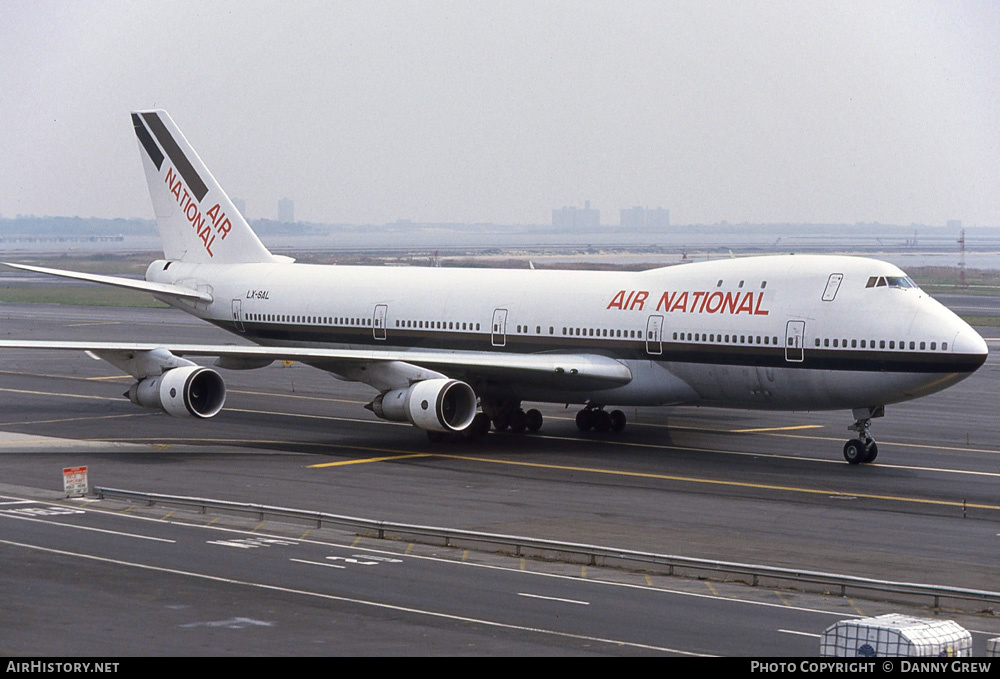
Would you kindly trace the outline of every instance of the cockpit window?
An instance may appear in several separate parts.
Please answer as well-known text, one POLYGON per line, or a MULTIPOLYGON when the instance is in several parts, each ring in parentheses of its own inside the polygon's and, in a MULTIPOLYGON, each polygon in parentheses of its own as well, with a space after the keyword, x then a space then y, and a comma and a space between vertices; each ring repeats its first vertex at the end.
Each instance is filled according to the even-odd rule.
POLYGON ((910 288, 916 288, 917 286, 908 276, 871 276, 866 283, 866 288, 881 287, 910 288))

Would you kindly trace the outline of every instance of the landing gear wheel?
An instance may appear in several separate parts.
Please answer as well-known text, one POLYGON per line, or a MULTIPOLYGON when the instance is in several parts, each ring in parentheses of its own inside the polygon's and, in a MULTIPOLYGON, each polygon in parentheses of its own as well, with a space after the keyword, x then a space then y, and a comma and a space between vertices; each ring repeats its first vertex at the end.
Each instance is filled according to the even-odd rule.
POLYGON ((527 418, 525 413, 522 409, 517 409, 510 414, 510 428, 513 433, 520 434, 524 432, 527 427, 527 418))
POLYGON ((488 417, 485 413, 480 412, 476 414, 471 424, 462 432, 463 436, 466 440, 475 440, 487 434, 490 428, 490 421, 488 417))
POLYGON ((530 409, 525 413, 527 425, 527 430, 530 432, 535 432, 539 431, 543 423, 543 417, 540 411, 536 409, 530 409))
POLYGON ((884 416, 884 406, 872 406, 865 408, 855 408, 853 413, 857 419, 853 424, 849 426, 847 430, 858 433, 858 438, 851 439, 844 446, 844 456, 849 464, 870 463, 876 459, 878 452, 878 447, 871 433, 871 418, 884 416))
POLYGON ((617 433, 623 431, 627 423, 627 418, 623 411, 619 410, 613 410, 610 414, 610 425, 611 431, 617 433))
POLYGON ((510 425, 510 417, 507 413, 503 413, 496 416, 493 421, 493 426, 496 431, 502 432, 508 429, 510 425))
POLYGON ((866 452, 864 443, 859 439, 850 439, 845 445, 843 451, 844 457, 847 462, 852 465, 856 465, 869 460, 867 460, 868 453, 866 452))
POLYGON ((578 412, 576 416, 576 425, 579 430, 585 432, 590 430, 594 424, 594 411, 587 409, 583 409, 578 412))
POLYGON ((593 427, 595 432, 600 433, 606 433, 612 428, 612 422, 610 414, 603 410, 594 411, 594 422, 593 427))

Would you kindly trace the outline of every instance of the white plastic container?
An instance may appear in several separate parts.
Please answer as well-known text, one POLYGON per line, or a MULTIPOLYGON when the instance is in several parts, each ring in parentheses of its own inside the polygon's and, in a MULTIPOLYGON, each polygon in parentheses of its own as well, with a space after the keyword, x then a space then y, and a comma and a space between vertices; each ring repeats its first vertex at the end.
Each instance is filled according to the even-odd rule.
POLYGON ((898 614, 889 614, 875 617, 840 621, 826 629, 821 639, 820 656, 855 657, 969 657, 972 653, 972 638, 969 632, 953 621, 917 618, 898 614))

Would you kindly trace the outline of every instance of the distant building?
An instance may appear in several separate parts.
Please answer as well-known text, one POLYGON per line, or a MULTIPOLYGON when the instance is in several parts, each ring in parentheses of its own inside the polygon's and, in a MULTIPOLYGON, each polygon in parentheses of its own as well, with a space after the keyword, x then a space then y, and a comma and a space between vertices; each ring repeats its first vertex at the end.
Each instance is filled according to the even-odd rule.
POLYGON ((586 201, 584 208, 578 208, 574 206, 565 206, 557 209, 553 209, 552 216, 552 227, 573 229, 584 228, 595 228, 600 226, 600 211, 590 207, 590 201, 586 201))
POLYGON ((278 221, 282 223, 292 223, 295 221, 294 214, 294 204, 293 200, 287 198, 283 198, 278 201, 278 221))
POLYGON ((661 207, 653 208, 634 206, 635 207, 620 210, 620 225, 622 229, 635 230, 641 230, 645 229, 654 230, 667 229, 670 225, 670 211, 661 207))

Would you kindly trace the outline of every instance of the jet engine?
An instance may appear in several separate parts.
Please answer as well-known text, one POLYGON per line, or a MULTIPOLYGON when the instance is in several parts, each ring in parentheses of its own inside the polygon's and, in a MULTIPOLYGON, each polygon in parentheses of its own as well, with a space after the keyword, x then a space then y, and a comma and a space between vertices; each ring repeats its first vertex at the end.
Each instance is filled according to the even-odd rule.
POLYGON ((226 390, 223 378, 212 369, 199 366, 188 366, 170 369, 159 375, 142 379, 131 387, 125 394, 132 403, 149 408, 158 408, 173 416, 193 416, 199 418, 209 418, 215 416, 222 408, 225 402, 226 390))
POLYGON ((465 382, 444 378, 421 380, 406 389, 392 390, 379 395, 366 407, 381 418, 394 421, 406 421, 423 430, 442 432, 463 431, 473 420, 477 411, 477 402, 474 390, 465 382))

